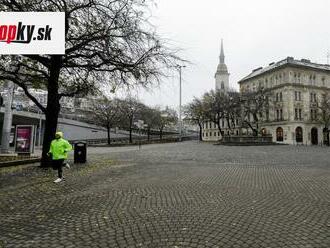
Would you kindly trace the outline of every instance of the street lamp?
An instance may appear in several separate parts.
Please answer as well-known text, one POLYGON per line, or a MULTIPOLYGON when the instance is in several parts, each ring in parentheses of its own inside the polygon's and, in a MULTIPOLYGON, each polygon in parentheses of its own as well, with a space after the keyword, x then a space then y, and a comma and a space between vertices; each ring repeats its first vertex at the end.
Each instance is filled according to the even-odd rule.
POLYGON ((181 113, 182 103, 182 68, 183 68, 187 67, 183 65, 176 65, 176 69, 177 67, 179 71, 179 140, 181 143, 182 139, 182 117, 181 113))

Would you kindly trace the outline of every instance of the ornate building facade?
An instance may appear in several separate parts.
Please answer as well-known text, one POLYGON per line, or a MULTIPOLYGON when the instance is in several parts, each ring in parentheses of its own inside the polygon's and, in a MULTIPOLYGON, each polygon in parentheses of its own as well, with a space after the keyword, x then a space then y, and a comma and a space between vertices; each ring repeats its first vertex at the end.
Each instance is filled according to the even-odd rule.
MULTIPOLYGON (((246 92, 253 91, 262 88, 269 92, 270 98, 270 103, 266 112, 264 113, 260 123, 262 134, 267 135, 272 135, 274 142, 290 144, 320 145, 329 142, 329 136, 325 129, 330 128, 321 123, 319 119, 320 109, 318 108, 322 101, 322 96, 326 93, 330 93, 330 65, 317 64, 305 59, 297 60, 291 57, 289 57, 276 63, 272 63, 264 68, 261 67, 254 70, 247 76, 242 79, 238 82, 241 94, 246 92)), ((229 74, 224 59, 223 45, 221 45, 220 63, 215 76, 216 84, 216 89, 223 90, 227 92, 229 88, 229 74)), ((221 139, 221 135, 218 130, 217 126, 211 122, 205 122, 203 128, 203 140, 208 141, 216 141, 221 139)), ((239 126, 240 131, 236 130, 230 135, 251 135, 253 131, 239 126)), ((221 124, 225 135, 229 132, 226 128, 226 123, 224 120, 221 124)))
POLYGON ((317 64, 305 59, 297 60, 291 57, 289 57, 276 63, 270 63, 267 67, 255 69, 247 76, 238 82, 240 86, 240 92, 253 91, 259 88, 263 88, 271 93, 271 103, 267 112, 261 124, 263 133, 272 135, 274 142, 290 144, 296 144, 317 145, 325 143, 328 139, 324 132, 325 127, 318 118, 320 109, 318 108, 322 101, 322 96, 326 93, 330 93, 330 65, 317 64))

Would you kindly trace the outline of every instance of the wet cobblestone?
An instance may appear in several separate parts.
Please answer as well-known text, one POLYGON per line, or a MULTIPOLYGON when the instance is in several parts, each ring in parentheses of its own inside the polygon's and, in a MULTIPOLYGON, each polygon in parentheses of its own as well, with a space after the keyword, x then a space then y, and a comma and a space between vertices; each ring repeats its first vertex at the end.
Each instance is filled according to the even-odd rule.
POLYGON ((66 181, 59 184, 52 183, 55 174, 51 169, 45 170, 32 166, 0 169, 0 246, 11 247, 142 247, 273 247, 330 248, 330 148, 315 147, 274 146, 268 147, 229 147, 193 142, 185 142, 178 144, 148 145, 139 150, 135 147, 109 148, 89 148, 89 165, 73 165, 71 170, 64 170, 66 181))

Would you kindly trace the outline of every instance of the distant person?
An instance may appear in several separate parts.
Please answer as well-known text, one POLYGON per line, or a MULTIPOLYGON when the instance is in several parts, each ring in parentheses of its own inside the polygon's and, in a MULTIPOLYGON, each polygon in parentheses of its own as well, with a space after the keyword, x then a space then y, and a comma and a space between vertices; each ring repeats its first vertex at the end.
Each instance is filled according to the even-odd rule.
POLYGON ((48 153, 49 157, 50 155, 52 159, 52 166, 54 170, 58 170, 58 177, 54 182, 54 183, 58 183, 62 181, 64 179, 62 167, 65 166, 66 168, 70 168, 70 165, 66 162, 64 166, 64 162, 67 158, 67 154, 72 150, 72 146, 68 141, 63 138, 63 133, 61 132, 56 132, 55 137, 55 139, 51 142, 50 149, 48 153))

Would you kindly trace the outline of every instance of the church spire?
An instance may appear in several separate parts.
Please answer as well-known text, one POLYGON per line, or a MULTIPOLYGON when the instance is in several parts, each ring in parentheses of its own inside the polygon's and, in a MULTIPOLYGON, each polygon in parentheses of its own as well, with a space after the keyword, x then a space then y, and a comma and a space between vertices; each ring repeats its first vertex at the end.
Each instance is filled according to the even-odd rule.
POLYGON ((219 57, 220 61, 217 67, 217 70, 215 74, 216 88, 216 90, 220 90, 224 92, 227 92, 229 88, 229 73, 227 67, 225 63, 225 58, 223 44, 223 39, 221 39, 221 48, 220 55, 219 57))
POLYGON ((221 46, 220 59, 220 63, 223 64, 225 63, 225 59, 223 47, 223 39, 221 39, 221 46))

